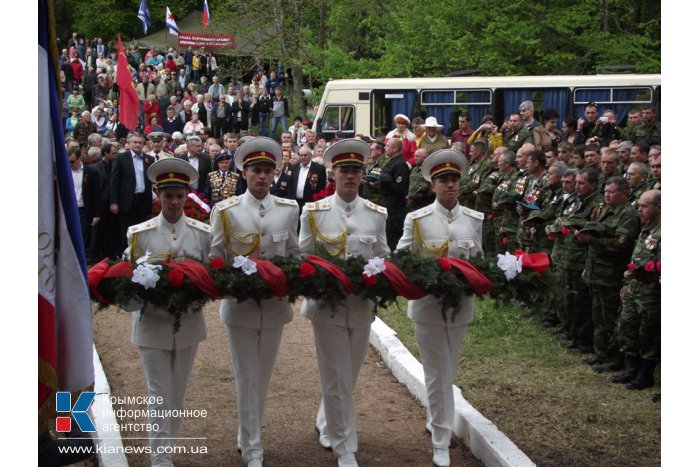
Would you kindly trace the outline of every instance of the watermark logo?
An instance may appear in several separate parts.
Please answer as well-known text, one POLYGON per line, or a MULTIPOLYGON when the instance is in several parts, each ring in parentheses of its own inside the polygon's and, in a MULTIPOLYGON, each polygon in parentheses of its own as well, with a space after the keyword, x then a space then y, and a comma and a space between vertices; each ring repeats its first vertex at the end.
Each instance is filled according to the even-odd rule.
MULTIPOLYGON (((60 391, 56 393, 56 411, 59 413, 69 413, 75 420, 79 429, 83 432, 96 432, 95 425, 87 413, 95 397, 96 392, 82 392, 75 403, 71 408, 71 393, 66 391, 60 391)), ((67 432, 71 431, 71 416, 60 416, 56 418, 56 432, 67 432)))

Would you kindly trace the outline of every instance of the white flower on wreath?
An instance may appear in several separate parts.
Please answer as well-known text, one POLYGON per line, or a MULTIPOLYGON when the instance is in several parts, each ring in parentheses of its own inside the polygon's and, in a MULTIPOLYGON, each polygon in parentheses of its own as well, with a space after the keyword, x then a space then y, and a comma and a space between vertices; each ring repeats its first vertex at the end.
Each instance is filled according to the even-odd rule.
POLYGON ((239 255, 234 258, 233 267, 236 268, 240 268, 244 274, 249 275, 253 274, 257 272, 257 267, 256 263, 251 260, 246 256, 239 255))
POLYGON ((136 269, 133 271, 132 282, 142 285, 146 289, 155 288, 159 279, 159 275, 158 271, 163 267, 159 265, 154 265, 147 263, 143 263, 138 265, 136 269))
POLYGON ((366 276, 370 277, 381 273, 386 270, 385 261, 383 258, 375 257, 368 260, 367 264, 365 264, 363 271, 366 276))
POLYGON ((142 263, 147 263, 150 258, 151 252, 150 250, 147 250, 144 255, 136 260, 136 264, 139 265, 144 264, 142 263))
POLYGON ((498 258, 497 265, 504 273, 507 280, 509 281, 515 278, 518 274, 522 272, 522 257, 518 257, 508 252, 504 254, 498 254, 498 258))

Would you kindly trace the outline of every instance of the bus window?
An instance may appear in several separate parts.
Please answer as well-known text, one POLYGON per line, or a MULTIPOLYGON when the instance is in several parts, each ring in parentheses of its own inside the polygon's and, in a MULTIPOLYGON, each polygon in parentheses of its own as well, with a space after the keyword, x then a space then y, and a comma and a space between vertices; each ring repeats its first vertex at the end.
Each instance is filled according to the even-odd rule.
POLYGON ((491 90, 481 90, 473 89, 471 90, 426 90, 421 93, 421 110, 426 116, 432 116, 436 117, 439 123, 445 125, 443 132, 446 136, 458 127, 458 115, 464 112, 468 112, 472 118, 472 122, 480 122, 485 115, 491 112, 492 94, 491 90))
POLYGON ((417 92, 413 90, 405 90, 379 90, 372 92, 372 97, 371 101, 372 105, 371 136, 376 137, 379 133, 386 134, 395 128, 393 117, 398 114, 403 114, 412 119, 415 115, 415 104, 417 92))
POLYGON ((337 131, 342 131, 346 133, 346 137, 350 137, 354 136, 355 127, 354 120, 354 106, 337 105, 335 106, 327 106, 325 110, 321 126, 321 132, 326 136, 333 137, 337 131))
POLYGON ((605 88, 578 88, 574 90, 574 107, 576 116, 583 116, 585 109, 585 105, 590 102, 596 102, 599 107, 599 112, 601 116, 604 111, 610 109, 615 112, 618 125, 622 125, 630 109, 634 107, 641 107, 645 104, 652 103, 652 88, 648 87, 607 87, 605 88))

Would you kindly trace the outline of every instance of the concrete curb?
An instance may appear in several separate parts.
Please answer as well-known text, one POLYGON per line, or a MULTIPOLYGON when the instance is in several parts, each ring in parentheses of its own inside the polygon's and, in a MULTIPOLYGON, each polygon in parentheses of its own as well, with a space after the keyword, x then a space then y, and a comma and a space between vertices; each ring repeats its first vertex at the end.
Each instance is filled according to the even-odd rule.
MULTIPOLYGON (((481 414, 463 398, 459 387, 453 386, 455 405, 454 433, 464 441, 474 455, 488 467, 529 467, 535 465, 518 447, 489 420, 481 414)), ((381 355, 385 363, 399 381, 406 386, 411 393, 420 400, 423 406, 427 406, 427 400, 423 369, 420 363, 406 348, 396 336, 395 332, 380 319, 376 318, 371 327, 370 342, 381 355)))
POLYGON ((128 467, 128 463, 125 455, 120 432, 109 428, 118 425, 110 400, 111 391, 98 354, 93 344, 93 361, 95 376, 95 383, 94 388, 96 395, 89 411, 97 431, 90 434, 96 447, 98 462, 101 467, 128 467))

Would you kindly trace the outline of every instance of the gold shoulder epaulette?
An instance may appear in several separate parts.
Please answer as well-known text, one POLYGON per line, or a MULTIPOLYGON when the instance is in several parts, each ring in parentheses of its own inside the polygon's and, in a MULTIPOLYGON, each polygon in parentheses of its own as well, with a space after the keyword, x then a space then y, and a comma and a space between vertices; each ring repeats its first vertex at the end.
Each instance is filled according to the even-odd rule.
POLYGON ((152 229, 156 227, 156 222, 155 218, 130 227, 128 231, 131 234, 139 233, 148 230, 152 229))
POLYGON ((433 211, 433 205, 430 205, 425 207, 409 213, 409 215, 413 220, 418 219, 426 216, 432 213, 433 211))
POLYGON ((366 199, 363 199, 364 202, 366 206, 373 210, 382 214, 387 214, 387 211, 385 207, 381 206, 370 201, 366 199))
POLYGON ((284 205, 298 206, 297 202, 295 200, 273 196, 273 199, 277 202, 284 205))
POLYGON ((314 202, 310 202, 306 203, 304 207, 305 207, 307 211, 318 211, 329 210, 330 208, 330 203, 329 203, 325 201, 318 201, 314 202))
POLYGON ((477 219, 482 220, 484 219, 484 214, 481 212, 462 206, 462 210, 464 214, 473 217, 477 219))
POLYGON ((240 198, 237 196, 233 196, 215 204, 215 207, 221 211, 229 208, 233 206, 234 206, 240 202, 240 198))
POLYGON ((188 218, 186 220, 187 224, 193 227, 208 233, 212 232, 211 231, 211 226, 207 224, 194 219, 188 218))

